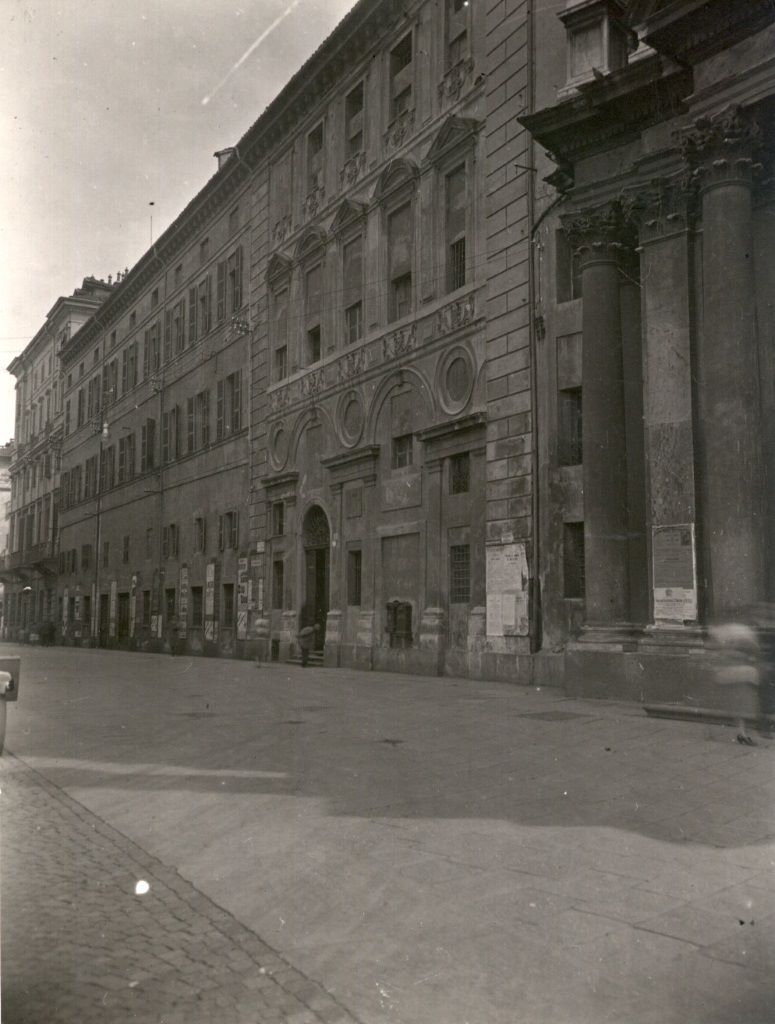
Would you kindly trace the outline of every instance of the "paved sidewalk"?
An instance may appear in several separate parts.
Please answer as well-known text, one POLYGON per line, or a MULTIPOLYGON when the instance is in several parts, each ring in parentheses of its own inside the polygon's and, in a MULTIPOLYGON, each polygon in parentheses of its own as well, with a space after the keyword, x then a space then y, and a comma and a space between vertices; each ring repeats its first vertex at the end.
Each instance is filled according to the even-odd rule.
POLYGON ((2 961, 2 1022, 8 1024, 215 1024, 355 1024, 355 1019, 326 992, 302 974, 230 915, 207 899, 175 871, 162 864, 12 756, 4 756, 2 778, 2 929, 5 940, 2 961))
MULTIPOLYGON (((174 1020, 173 995, 190 1000, 184 1018, 192 1021, 192 992, 164 990, 161 977, 127 991, 137 950, 116 929, 142 914, 139 953, 155 962, 154 936, 167 935, 163 906, 178 898, 206 920, 195 927, 185 915, 167 953, 183 962, 222 914, 245 939, 218 925, 216 950, 205 946, 202 993, 232 1001, 199 1020, 233 1020, 238 996, 276 955, 334 1000, 334 1010, 370 1024, 767 1024, 775 1013, 775 743, 740 747, 733 729, 650 719, 634 705, 564 700, 560 692, 497 684, 110 652, 27 649, 20 702, 9 711, 8 748, 17 756, 0 758, 4 790, 19 794, 28 768, 45 778, 43 806, 28 814, 32 796, 16 799, 17 850, 57 894, 67 887, 103 897, 87 928, 68 928, 69 906, 52 922, 43 896, 32 913, 5 913, 30 903, 27 874, 3 872, 5 974, 44 987, 47 971, 66 962, 67 945, 99 931, 102 957, 88 976, 94 986, 70 1017, 39 1016, 36 1024, 80 1022, 105 995, 99 980, 110 976, 124 999, 142 999, 150 1017, 98 1016, 99 1020, 174 1020), (70 834, 59 804, 76 811, 75 858, 89 867, 64 882, 58 833, 70 834), (232 941, 254 958, 229 988, 219 973, 232 941), (152 883, 148 897, 132 895, 138 877, 152 883), (132 843, 103 845, 115 830, 132 843)), ((300 993, 276 973, 273 1010, 296 1021, 283 999, 300 993)), ((285 1019, 250 1011, 257 1022, 285 1019)))

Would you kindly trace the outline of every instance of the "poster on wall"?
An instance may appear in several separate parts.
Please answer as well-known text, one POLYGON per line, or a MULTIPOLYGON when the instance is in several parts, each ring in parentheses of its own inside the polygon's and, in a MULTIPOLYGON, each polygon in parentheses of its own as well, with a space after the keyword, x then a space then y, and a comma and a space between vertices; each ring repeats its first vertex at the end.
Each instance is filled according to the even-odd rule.
POLYGON ((502 636, 527 636, 529 632, 528 598, 529 594, 529 578, 526 547, 521 543, 488 545, 486 552, 486 591, 487 635, 495 637, 502 636))
POLYGON ((187 634, 188 607, 189 595, 189 568, 185 565, 181 567, 179 577, 179 603, 178 626, 178 634, 180 638, 186 638, 187 634))
POLYGON ((109 626, 109 637, 116 637, 117 598, 117 581, 113 580, 110 584, 109 626))
POLYGON ((247 637, 248 615, 248 558, 242 557, 238 561, 237 602, 237 640, 245 640, 247 637))
POLYGON ((697 619, 696 557, 694 523, 652 527, 652 556, 654 615, 655 622, 678 622, 693 621, 697 619))

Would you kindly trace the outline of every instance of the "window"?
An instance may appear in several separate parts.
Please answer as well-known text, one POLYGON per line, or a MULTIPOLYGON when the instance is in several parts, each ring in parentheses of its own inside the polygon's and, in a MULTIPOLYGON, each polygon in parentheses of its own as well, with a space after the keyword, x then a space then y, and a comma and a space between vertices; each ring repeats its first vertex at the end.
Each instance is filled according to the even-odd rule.
POLYGON ((272 605, 273 609, 283 609, 284 605, 284 561, 281 559, 274 559, 272 569, 272 605))
POLYGON ((288 375, 287 355, 288 311, 289 293, 287 287, 273 294, 273 344, 274 348, 272 373, 274 381, 282 380, 288 375))
POLYGON ((203 337, 211 330, 211 277, 209 275, 199 283, 197 291, 197 312, 199 336, 203 337))
POLYGON ((173 334, 172 323, 172 309, 166 309, 164 319, 164 332, 163 359, 164 363, 168 363, 172 357, 173 334))
POLYGON ((133 342, 122 351, 122 394, 135 387, 137 383, 137 342, 133 342))
POLYGON ((307 343, 306 360, 306 366, 318 361, 321 357, 321 332, 320 328, 322 287, 322 268, 319 264, 306 272, 305 279, 305 318, 307 343))
POLYGON ((281 501, 273 503, 272 510, 272 531, 274 536, 283 536, 285 532, 284 528, 285 524, 285 503, 281 501))
POLYGON ((408 467, 413 464, 413 434, 406 434, 392 438, 392 448, 391 467, 395 469, 408 467))
POLYGON ((362 335, 362 295, 363 281, 362 258, 362 237, 359 236, 344 245, 342 254, 343 262, 343 305, 345 309, 345 334, 347 343, 350 344, 360 339, 362 335))
POLYGON ((413 219, 411 203, 407 203, 388 215, 388 253, 390 302, 389 307, 389 320, 399 319, 409 314, 412 308, 412 269, 413 247, 413 219))
POLYGON ((129 327, 130 331, 135 328, 136 324, 136 311, 131 311, 129 318, 129 327))
POLYGON ((142 426, 141 431, 141 471, 144 472, 153 469, 155 465, 155 444, 156 420, 148 418, 142 426))
POLYGON ((172 309, 172 340, 176 354, 180 354, 185 349, 185 302, 181 298, 172 309))
POLYGON ((108 448, 103 448, 101 452, 100 477, 100 490, 103 491, 110 489, 115 485, 115 470, 116 466, 115 453, 115 446, 111 444, 108 448))
POLYGON ((582 288, 580 266, 578 254, 573 251, 570 241, 564 230, 558 229, 555 233, 555 248, 556 298, 559 303, 582 298, 582 288))
POLYGON ((241 408, 241 371, 236 371, 217 383, 217 411, 216 436, 218 441, 242 429, 241 408))
POLYGON ((307 170, 308 186, 307 191, 311 193, 323 186, 323 159, 324 137, 323 124, 321 121, 309 134, 307 138, 307 170))
POLYGON ((167 412, 162 414, 162 464, 178 459, 180 452, 180 424, 179 407, 175 406, 167 412))
POLYGON ((205 390, 187 399, 187 445, 189 453, 205 447, 209 444, 209 391, 205 390))
POLYGON ((454 495, 468 493, 470 486, 470 460, 468 452, 455 455, 450 458, 450 493, 454 495))
POLYGON ((147 527, 145 534, 145 557, 147 561, 153 558, 153 527, 147 527))
POLYGON ((183 266, 184 265, 180 264, 176 266, 174 273, 174 285, 177 289, 182 284, 183 272, 183 266))
POLYGON ((222 551, 229 549, 237 549, 238 545, 239 519, 239 512, 232 510, 219 516, 219 550, 222 551))
POLYGON ((412 106, 413 71, 412 34, 408 33, 390 53, 390 84, 391 120, 397 117, 412 106))
POLYGON ((120 438, 118 444, 118 481, 119 483, 133 479, 135 474, 135 435, 131 434, 120 438))
POLYGON ((466 170, 463 164, 446 176, 446 203, 445 218, 447 265, 447 287, 450 292, 466 284, 466 218, 467 196, 466 170))
POLYGON ((130 535, 124 535, 122 545, 122 564, 128 564, 130 560, 130 535))
POLYGON ((102 568, 109 568, 110 558, 110 544, 109 540, 104 540, 102 547, 102 568))
POLYGON ((361 602, 362 555, 361 550, 348 550, 347 571, 347 598, 348 606, 359 606, 361 602))
POLYGON ((468 544, 450 546, 450 603, 468 603, 470 599, 470 548, 468 544))
POLYGON ((204 614, 203 588, 200 586, 193 586, 191 590, 192 627, 201 627, 203 623, 204 614))
POLYGON ((446 36, 447 40, 447 69, 453 68, 467 56, 468 48, 467 16, 468 4, 465 0, 447 0, 446 36))
POLYGON ((225 627, 233 626, 234 622, 234 583, 222 584, 222 622, 225 627))
POLYGON ((405 648, 411 646, 413 638, 412 625, 412 606, 408 602, 392 601, 386 605, 387 619, 386 631, 389 638, 389 646, 394 647, 405 648))
POLYGON ((232 235, 236 233, 239 227, 239 207, 237 206, 230 211, 229 218, 229 234, 232 235))
POLYGON ((150 300, 150 308, 153 309, 157 307, 159 303, 159 288, 154 288, 151 293, 150 300))
POLYGON ((144 338, 143 373, 144 379, 148 379, 151 374, 159 370, 161 363, 160 334, 160 326, 158 321, 145 331, 144 338))
POLYGON ((362 81, 345 97, 345 150, 347 158, 351 158, 363 150, 363 134, 364 86, 362 81))
POLYGON ((101 407, 100 401, 101 395, 101 383, 99 374, 90 379, 87 388, 87 418, 91 420, 99 416, 101 407))
POLYGON ((65 408, 64 429, 65 437, 69 435, 71 431, 71 404, 69 399, 65 402, 65 408))
POLYGON ((558 394, 558 461, 560 466, 572 466, 581 464, 583 455, 582 436, 582 390, 579 386, 574 388, 561 389, 558 394))
POLYGON ((227 263, 227 284, 228 288, 227 305, 230 312, 235 313, 239 311, 243 304, 243 251, 241 245, 229 257, 227 263))
POLYGON ((84 389, 80 388, 77 393, 77 427, 81 427, 85 421, 85 398, 84 389))
POLYGON ((197 339, 198 324, 197 321, 197 291, 196 287, 189 289, 188 300, 188 336, 189 344, 194 344, 197 339))
POLYGON ((564 598, 585 598, 585 565, 584 526, 582 522, 563 523, 563 562, 564 598))
POLYGON ((162 527, 162 559, 177 559, 179 552, 179 530, 177 524, 170 524, 162 527))
POLYGON ((207 261, 209 257, 209 238, 205 237, 200 243, 199 252, 200 265, 204 265, 207 261))
POLYGON ((81 548, 81 567, 83 572, 91 568, 91 544, 84 544, 81 548))
POLYGON ((204 517, 194 517, 194 551, 201 554, 205 553, 206 547, 206 523, 204 517))

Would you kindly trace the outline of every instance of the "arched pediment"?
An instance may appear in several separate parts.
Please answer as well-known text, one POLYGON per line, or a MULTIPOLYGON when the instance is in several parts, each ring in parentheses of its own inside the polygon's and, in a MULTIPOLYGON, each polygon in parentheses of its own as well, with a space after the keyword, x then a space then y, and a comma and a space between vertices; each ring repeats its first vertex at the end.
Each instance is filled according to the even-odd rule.
POLYGON ((374 192, 374 198, 380 200, 390 193, 405 185, 412 184, 418 176, 417 166, 407 158, 398 158, 390 162, 378 179, 374 192))
POLYGON ((480 122, 470 118, 462 118, 453 115, 447 118, 439 129, 429 149, 425 159, 430 163, 434 163, 443 158, 448 153, 458 148, 462 148, 470 143, 476 136, 481 126, 480 122))
POLYGON ((279 253, 275 253, 271 258, 269 262, 266 274, 267 279, 270 283, 278 279, 289 275, 292 268, 292 264, 291 260, 279 253))
POLYGON ((342 201, 337 210, 330 227, 331 234, 338 234, 349 226, 363 219, 365 215, 366 209, 364 205, 348 199, 342 201))
POLYGON ((326 235, 322 228, 315 226, 310 226, 302 235, 298 242, 294 253, 296 260, 302 260, 312 252, 322 247, 326 241, 326 235))

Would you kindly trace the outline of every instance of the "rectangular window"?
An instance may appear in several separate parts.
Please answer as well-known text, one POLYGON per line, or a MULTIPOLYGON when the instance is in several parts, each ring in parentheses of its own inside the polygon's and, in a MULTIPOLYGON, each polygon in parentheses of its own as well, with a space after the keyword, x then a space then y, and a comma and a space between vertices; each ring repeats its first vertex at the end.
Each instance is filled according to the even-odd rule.
POLYGON ((192 627, 201 627, 203 623, 204 604, 203 597, 203 588, 200 586, 191 587, 191 591, 192 627))
POLYGON ((116 466, 115 453, 115 445, 103 449, 101 453, 100 480, 100 490, 105 491, 115 486, 115 470, 116 466))
POLYGON ((65 402, 65 409, 64 430, 65 436, 69 436, 71 429, 71 403, 69 399, 65 402))
POLYGON ((363 150, 363 134, 364 126, 363 122, 364 108, 364 85, 362 81, 345 97, 345 148, 347 158, 353 157, 363 150))
POLYGON ((241 405, 242 397, 242 390, 241 385, 242 375, 241 371, 236 371, 217 383, 216 438, 220 440, 242 429, 241 405))
POLYGON ((394 119, 412 106, 413 71, 412 35, 410 31, 390 53, 390 85, 391 119, 394 119))
POLYGON ((580 265, 578 255, 573 250, 569 239, 564 230, 558 229, 555 233, 555 276, 556 298, 558 303, 570 301, 581 298, 582 294, 580 265))
POLYGON ((283 609, 284 605, 284 561, 281 559, 274 559, 272 569, 272 605, 273 609, 283 609))
POLYGON ((230 211, 229 218, 229 234, 232 235, 236 233, 239 227, 239 207, 237 206, 230 211))
POLYGON ((227 304, 229 312, 234 313, 238 312, 243 304, 243 250, 240 245, 229 257, 227 263, 227 283, 228 289, 227 304))
POLYGON ((187 440, 189 453, 205 447, 209 444, 209 391, 205 390, 187 400, 187 440))
POLYGON ((273 381, 283 380, 288 374, 287 357, 288 317, 289 293, 286 287, 273 294, 273 345, 274 349, 273 364, 273 381))
POLYGON ((307 333, 307 366, 318 362, 321 358, 321 333, 319 325, 309 329, 307 333))
POLYGON ((85 421, 85 398, 84 389, 80 388, 77 393, 77 428, 83 425, 85 421))
POLYGON ((272 524, 274 536, 283 536, 285 532, 284 528, 285 524, 285 503, 281 501, 273 503, 272 510, 272 524))
POLYGON ((209 274, 198 286, 198 320, 200 337, 204 337, 211 330, 211 278, 209 274))
POLYGON ((145 534, 145 557, 147 561, 153 558, 153 527, 147 527, 145 534))
POLYGON ((183 298, 177 302, 173 308, 172 317, 172 332, 174 348, 176 354, 180 354, 185 348, 185 304, 183 298))
POLYGON ((128 564, 130 560, 130 535, 124 535, 122 545, 122 560, 123 564, 128 564))
POLYGON ((450 493, 454 495, 459 494, 468 493, 470 486, 470 460, 468 452, 455 455, 450 458, 450 493))
POLYGON ((91 565, 91 544, 83 544, 81 550, 81 567, 83 571, 90 569, 91 565))
POLYGON ((468 53, 467 24, 468 4, 467 0, 447 0, 447 17, 446 22, 447 44, 447 68, 451 69, 464 60, 468 53))
POLYGON ((345 309, 345 329, 347 342, 352 343, 360 339, 362 335, 362 302, 363 280, 362 237, 358 236, 343 247, 343 305, 345 309))
POLYGON ((176 267, 174 271, 174 287, 177 288, 182 284, 183 272, 183 265, 179 263, 176 267))
POLYGON ((206 549, 206 523, 204 517, 194 517, 194 552, 204 554, 206 549))
POLYGON ((391 468, 396 469, 408 467, 413 464, 413 434, 406 434, 392 438, 391 468))
POLYGON ((361 602, 362 555, 361 550, 348 550, 347 573, 347 596, 348 606, 359 606, 361 602))
POLYGON ((197 292, 196 288, 190 288, 188 295, 188 339, 190 346, 196 342, 198 326, 197 319, 197 292))
POLYGON ((170 524, 162 527, 162 559, 177 559, 179 552, 179 530, 177 524, 170 524))
POLYGON ((563 558, 564 598, 585 598, 585 565, 584 526, 583 522, 563 523, 563 558))
POLYGON ((470 597, 470 547, 467 543, 462 545, 451 545, 450 550, 450 603, 469 603, 470 597))
POLYGON ((275 348, 273 359, 273 380, 278 381, 284 379, 287 375, 287 347, 283 345, 275 348))
POLYGON ((219 550, 222 551, 229 549, 237 549, 238 545, 239 523, 239 513, 233 510, 219 516, 219 550))
POLYGON ((560 466, 572 466, 581 464, 583 455, 582 438, 582 390, 579 386, 575 388, 561 389, 558 394, 558 461, 560 466))
POLYGON ((323 123, 321 121, 309 134, 307 138, 307 162, 308 192, 312 192, 323 186, 323 161, 324 139, 323 123))
POLYGON ((322 267, 318 265, 305 272, 305 288, 304 305, 307 340, 306 360, 308 365, 321 359, 321 333, 320 329, 322 298, 322 267))
POLYGON ((133 342, 122 351, 122 394, 135 387, 137 383, 137 342, 133 342))
POLYGON ((143 373, 144 379, 148 379, 151 375, 159 370, 161 363, 160 332, 160 326, 158 321, 145 331, 144 337, 143 373))
POLYGON ((150 305, 151 309, 157 308, 159 301, 159 292, 158 288, 152 289, 150 300, 150 305))
POLYGON ((141 471, 144 472, 153 469, 155 465, 155 436, 156 420, 148 418, 142 426, 141 431, 141 471))
POLYGON ((411 203, 407 203, 388 216, 388 252, 390 301, 389 316, 392 321, 410 314, 412 307, 412 266, 414 229, 411 203))
POLYGON ((199 253, 200 265, 204 265, 207 261, 209 257, 209 238, 207 237, 200 242, 199 253))
POLYGON ((229 627, 234 625, 234 583, 227 583, 222 585, 222 621, 224 626, 229 627))
POLYGON ((162 415, 162 462, 165 463, 176 460, 179 456, 180 452, 179 436, 180 432, 179 426, 180 424, 179 407, 176 406, 162 415))
POLYGON ((451 291, 461 287, 466 284, 466 228, 467 194, 466 169, 463 164, 446 176, 446 202, 445 213, 447 260, 447 288, 451 291))

